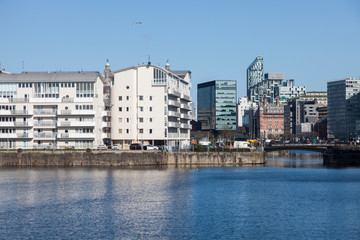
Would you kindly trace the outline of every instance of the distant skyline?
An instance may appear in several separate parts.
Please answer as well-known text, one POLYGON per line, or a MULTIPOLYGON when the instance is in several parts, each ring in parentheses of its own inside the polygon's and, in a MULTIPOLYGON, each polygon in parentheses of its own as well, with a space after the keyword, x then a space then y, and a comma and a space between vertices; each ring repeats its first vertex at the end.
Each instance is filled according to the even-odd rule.
POLYGON ((1 67, 12 73, 21 73, 24 64, 24 71, 75 71, 79 70, 103 72, 107 59, 109 59, 112 71, 148 62, 148 55, 153 64, 164 67, 168 58, 173 70, 190 70, 192 74, 192 98, 195 103, 197 84, 213 80, 237 80, 238 97, 246 96, 246 69, 257 56, 264 57, 264 72, 284 72, 287 79, 295 79, 295 85, 305 85, 308 91, 326 91, 327 81, 360 76, 360 0, 350 0, 288 1, 282 0, 268 1, 264 0, 254 1, 147 1, 52 1, 36 0, 32 1, 0 0, 1 16, 0 59, 1 67))

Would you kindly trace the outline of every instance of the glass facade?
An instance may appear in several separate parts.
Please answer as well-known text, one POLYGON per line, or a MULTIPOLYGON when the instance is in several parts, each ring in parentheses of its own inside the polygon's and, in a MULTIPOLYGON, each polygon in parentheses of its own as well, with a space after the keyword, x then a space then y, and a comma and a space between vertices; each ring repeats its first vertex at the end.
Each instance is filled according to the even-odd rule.
POLYGON ((202 130, 236 130, 236 80, 217 80, 198 85, 198 121, 200 121, 202 125, 202 130))
POLYGON ((343 80, 328 82, 328 105, 327 109, 328 113, 328 138, 334 138, 342 140, 352 140, 360 137, 360 127, 358 123, 360 122, 360 79, 353 79, 349 78, 343 80))

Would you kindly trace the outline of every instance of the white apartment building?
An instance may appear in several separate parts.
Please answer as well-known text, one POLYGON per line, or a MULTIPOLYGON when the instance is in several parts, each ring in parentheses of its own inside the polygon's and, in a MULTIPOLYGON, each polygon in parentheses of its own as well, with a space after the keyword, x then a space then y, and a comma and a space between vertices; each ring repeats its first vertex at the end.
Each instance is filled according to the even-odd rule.
POLYGON ((131 143, 140 143, 144 144, 178 146, 181 148, 190 145, 190 121, 192 118, 191 110, 190 85, 191 71, 174 71, 170 70, 170 66, 167 62, 165 69, 148 63, 147 65, 140 65, 127 68, 112 72, 111 95, 111 141, 123 149, 128 149, 131 143))
POLYGON ((74 147, 79 149, 94 148, 103 142, 104 134, 102 133, 103 123, 102 118, 104 114, 103 85, 99 72, 90 72, 86 71, 72 72, 24 72, 20 74, 14 74, 0 71, 0 148, 7 149, 16 149, 20 148, 25 149, 57 149, 70 148, 74 147))
POLYGON ((245 115, 245 111, 251 109, 249 108, 256 109, 257 109, 257 104, 254 102, 249 101, 247 95, 246 97, 240 98, 238 99, 237 110, 237 129, 240 130, 243 126, 243 118, 245 115))

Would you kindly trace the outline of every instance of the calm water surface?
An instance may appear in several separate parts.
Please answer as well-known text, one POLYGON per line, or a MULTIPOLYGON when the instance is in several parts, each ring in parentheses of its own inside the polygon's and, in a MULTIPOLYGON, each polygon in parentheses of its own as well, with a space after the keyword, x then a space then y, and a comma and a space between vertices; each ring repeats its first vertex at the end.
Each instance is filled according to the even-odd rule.
POLYGON ((219 168, 161 168, 123 169, 61 169, 57 168, 43 169, 0 169, 0 239, 360 239, 360 168, 340 168, 336 169, 323 167, 321 163, 321 155, 305 154, 298 154, 293 157, 270 159, 265 167, 219 168))

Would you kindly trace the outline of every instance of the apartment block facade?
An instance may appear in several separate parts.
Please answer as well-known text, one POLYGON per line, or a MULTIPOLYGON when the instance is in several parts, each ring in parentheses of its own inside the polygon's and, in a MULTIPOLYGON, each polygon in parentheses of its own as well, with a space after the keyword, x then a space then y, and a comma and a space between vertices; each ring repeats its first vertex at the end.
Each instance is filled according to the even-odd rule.
POLYGON ((191 72, 186 70, 184 71, 172 71, 168 63, 165 68, 149 64, 135 66, 111 72, 111 137, 112 143, 117 145, 122 149, 128 149, 131 143, 136 143, 158 145, 178 146, 182 148, 189 145, 192 114, 191 111, 190 84, 191 72))
POLYGON ((102 117, 104 113, 103 90, 103 83, 98 72, 78 71, 80 72, 24 72, 20 74, 14 74, 1 71, 0 74, 0 148, 13 149, 21 148, 24 149, 53 149, 74 148, 93 148, 102 143, 104 138, 102 126, 102 117))

